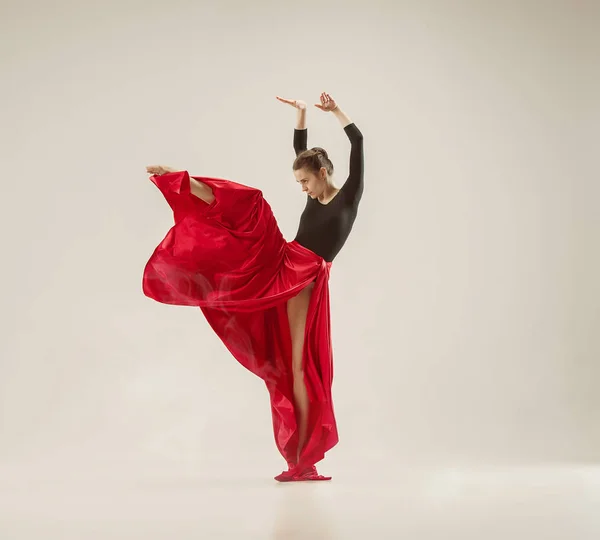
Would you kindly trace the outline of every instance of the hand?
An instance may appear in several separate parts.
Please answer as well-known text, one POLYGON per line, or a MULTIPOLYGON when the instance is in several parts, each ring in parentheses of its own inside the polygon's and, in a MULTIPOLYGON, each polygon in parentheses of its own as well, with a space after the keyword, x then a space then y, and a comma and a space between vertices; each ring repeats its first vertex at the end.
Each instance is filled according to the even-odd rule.
POLYGON ((283 103, 289 104, 297 109, 304 110, 306 109, 306 104, 304 101, 287 99, 277 96, 276 95, 276 99, 283 103))
POLYGON ((329 112, 334 111, 338 107, 335 101, 331 97, 328 93, 322 93, 320 97, 321 104, 315 104, 316 107, 325 112, 329 112))
POLYGON ((171 172, 170 168, 159 165, 150 165, 152 166, 147 166, 146 169, 147 173, 151 174, 152 175, 162 175, 171 172))

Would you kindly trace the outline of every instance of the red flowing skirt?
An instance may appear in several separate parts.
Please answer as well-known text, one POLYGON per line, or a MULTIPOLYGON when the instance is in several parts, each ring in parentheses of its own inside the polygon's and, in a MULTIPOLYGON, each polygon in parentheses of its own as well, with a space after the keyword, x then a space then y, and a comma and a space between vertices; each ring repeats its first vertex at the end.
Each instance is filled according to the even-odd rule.
POLYGON ((143 290, 145 295, 161 303, 199 307, 214 331, 237 361, 264 381, 269 393, 276 446, 289 465, 301 468, 315 464, 339 441, 332 401, 333 358, 330 329, 329 278, 331 263, 294 241, 287 242, 280 231, 270 206, 259 190, 224 179, 192 177, 212 187, 215 199, 210 205, 190 193, 190 175, 184 171, 151 177, 173 210, 175 223, 153 253, 144 269, 143 290), (294 403, 291 338, 286 306, 287 301, 312 282, 315 283, 308 308, 303 353, 303 369, 310 405, 307 439, 297 464, 298 435, 294 403))

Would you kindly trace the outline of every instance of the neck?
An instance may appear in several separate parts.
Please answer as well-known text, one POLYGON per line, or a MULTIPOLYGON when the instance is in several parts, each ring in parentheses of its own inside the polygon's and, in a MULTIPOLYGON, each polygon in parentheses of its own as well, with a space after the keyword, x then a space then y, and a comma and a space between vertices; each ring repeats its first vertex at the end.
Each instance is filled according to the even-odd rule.
POLYGON ((318 198, 318 200, 322 202, 328 200, 334 195, 336 194, 338 190, 333 184, 331 181, 328 181, 325 188, 323 192, 318 198))

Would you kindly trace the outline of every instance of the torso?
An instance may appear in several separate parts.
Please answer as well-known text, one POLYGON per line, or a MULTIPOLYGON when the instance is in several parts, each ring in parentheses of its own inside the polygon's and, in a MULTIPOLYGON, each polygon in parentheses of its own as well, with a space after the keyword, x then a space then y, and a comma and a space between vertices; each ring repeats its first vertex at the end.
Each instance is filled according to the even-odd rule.
MULTIPOLYGON (((332 198, 325 201, 314 200, 308 197, 306 206, 301 216, 298 230, 295 240, 300 244, 314 252, 328 262, 332 262, 347 240, 357 215, 358 206, 362 196, 364 183, 363 139, 360 130, 352 123, 343 127, 351 143, 351 148, 348 179, 332 198)), ((294 148, 297 155, 307 149, 307 130, 296 129, 294 133, 294 148)))
POLYGON ((301 216, 298 230, 295 240, 330 263, 339 252, 348 238, 357 215, 357 205, 348 204, 344 197, 343 189, 339 191, 327 201, 323 202, 308 198, 305 208, 301 216))

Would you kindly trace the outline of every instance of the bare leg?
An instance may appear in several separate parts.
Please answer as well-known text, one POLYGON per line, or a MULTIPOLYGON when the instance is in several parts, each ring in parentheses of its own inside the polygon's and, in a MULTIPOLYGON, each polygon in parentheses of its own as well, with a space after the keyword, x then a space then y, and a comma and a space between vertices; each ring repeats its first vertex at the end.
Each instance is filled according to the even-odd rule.
MULTIPOLYGON (((214 201, 215 197, 211 188, 204 183, 190 177, 190 190, 192 194, 210 205, 214 201)), ((153 165, 145 167, 149 174, 161 175, 172 172, 176 172, 179 170, 163 165, 153 165)))
MULTIPOLYGON (((293 390, 299 437, 297 459, 296 464, 298 464, 301 451, 306 443, 310 405, 304 378, 303 353, 306 323, 310 299, 314 288, 313 282, 296 296, 287 302, 287 310, 292 341, 293 390)), ((331 478, 318 474, 315 465, 299 470, 292 467, 274 478, 278 481, 283 482, 332 480, 331 478)))
POLYGON ((212 190, 209 186, 204 183, 194 179, 195 178, 190 178, 190 189, 192 194, 210 205, 214 201, 215 197, 212 190))
POLYGON ((287 310, 290 327, 292 343, 293 390, 295 402, 299 435, 298 452, 298 458, 306 440, 307 430, 308 426, 309 402, 306 386, 304 380, 303 361, 303 351, 306 321, 311 294, 315 283, 311 283, 296 296, 287 302, 287 310))

